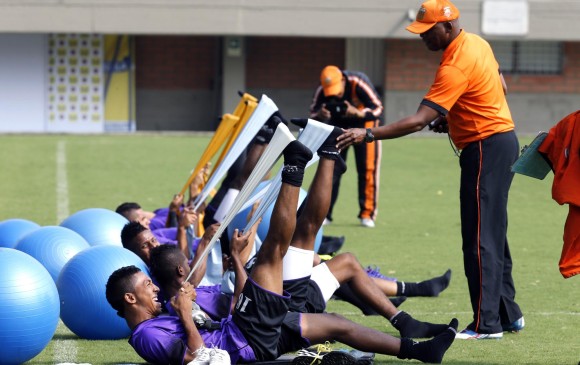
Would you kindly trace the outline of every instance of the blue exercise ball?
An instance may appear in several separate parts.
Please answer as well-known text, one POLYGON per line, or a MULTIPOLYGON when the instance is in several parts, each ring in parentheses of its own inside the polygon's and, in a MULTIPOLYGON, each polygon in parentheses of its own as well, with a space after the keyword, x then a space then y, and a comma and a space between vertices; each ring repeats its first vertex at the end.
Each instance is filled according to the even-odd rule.
POLYGON ((9 219, 4 221, 0 222, 0 247, 14 248, 18 241, 27 234, 41 227, 36 223, 28 220, 22 219, 9 219))
POLYGON ((106 299, 106 284, 110 275, 116 270, 124 266, 135 265, 149 275, 149 272, 144 262, 132 252, 122 247, 111 245, 101 245, 91 247, 80 252, 68 261, 61 271, 56 285, 60 296, 60 308, 62 321, 70 330, 82 339, 105 340, 121 339, 129 336, 131 331, 123 318, 119 317, 106 299))
POLYGON ((121 237, 122 228, 128 223, 128 220, 114 211, 102 208, 89 208, 76 212, 61 222, 60 226, 71 229, 81 235, 91 246, 102 245, 113 245, 122 246, 121 237))
POLYGON ((21 364, 35 357, 45 348, 52 338, 58 325, 60 308, 57 288, 49 273, 39 262, 29 255, 15 249, 1 247, 0 252, 0 365, 21 364))
MULTIPOLYGON (((247 217, 253 207, 248 207, 237 214, 229 225, 227 230, 229 237, 231 237, 235 229, 241 230, 245 228, 248 220, 247 217)), ((258 225, 257 234, 259 238, 263 241, 265 238, 269 229, 271 216, 275 205, 273 203, 265 212, 262 218, 262 222, 258 225)), ((314 251, 317 252, 321 244, 323 232, 322 233, 322 226, 316 235, 314 251)), ((307 191, 301 188, 300 190, 298 206, 303 202, 307 195, 307 191)), ((252 196, 259 192, 264 185, 269 182, 261 182, 256 189, 251 195, 252 196)))
POLYGON ((87 241, 79 234, 67 228, 58 226, 44 226, 26 235, 18 242, 14 248, 18 250, 26 253, 33 257, 43 265, 48 271, 56 283, 61 270, 68 261, 75 255, 85 249, 90 247, 87 241))

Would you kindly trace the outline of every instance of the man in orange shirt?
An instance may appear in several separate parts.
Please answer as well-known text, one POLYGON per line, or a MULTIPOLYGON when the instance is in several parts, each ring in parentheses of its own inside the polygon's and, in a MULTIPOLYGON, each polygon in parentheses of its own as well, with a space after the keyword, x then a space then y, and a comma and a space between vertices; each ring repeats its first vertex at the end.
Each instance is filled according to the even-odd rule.
POLYGON ((447 132, 456 147, 460 150, 461 181, 460 198, 464 264, 473 312, 473 322, 456 337, 462 339, 502 339, 504 331, 518 331, 524 328, 523 314, 515 300, 515 288, 512 277, 512 261, 507 240, 507 199, 513 176, 511 166, 517 158, 519 146, 510 112, 505 95, 507 89, 491 48, 487 42, 478 36, 466 32, 458 26, 459 11, 449 0, 428 0, 423 3, 414 22, 406 29, 419 35, 430 51, 443 51, 441 62, 433 84, 420 104, 417 112, 394 123, 374 128, 348 130, 338 138, 338 149, 344 148, 354 143, 368 142, 377 139, 391 139, 417 132, 428 126, 438 132, 447 132))

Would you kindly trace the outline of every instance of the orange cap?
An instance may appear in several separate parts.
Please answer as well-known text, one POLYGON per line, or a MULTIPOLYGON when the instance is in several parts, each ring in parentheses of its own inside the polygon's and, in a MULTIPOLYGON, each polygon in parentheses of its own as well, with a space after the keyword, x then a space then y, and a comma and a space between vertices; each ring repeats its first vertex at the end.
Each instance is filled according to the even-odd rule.
POLYGON ((339 95, 343 91, 342 80, 343 77, 342 72, 338 67, 331 65, 324 67, 321 73, 320 78, 321 86, 322 84, 324 94, 326 97, 339 95))
POLYGON ((409 31, 416 34, 421 34, 432 28, 436 23, 449 21, 457 19, 460 14, 459 10, 449 0, 426 0, 421 6, 416 16, 416 20, 407 27, 405 28, 409 31))

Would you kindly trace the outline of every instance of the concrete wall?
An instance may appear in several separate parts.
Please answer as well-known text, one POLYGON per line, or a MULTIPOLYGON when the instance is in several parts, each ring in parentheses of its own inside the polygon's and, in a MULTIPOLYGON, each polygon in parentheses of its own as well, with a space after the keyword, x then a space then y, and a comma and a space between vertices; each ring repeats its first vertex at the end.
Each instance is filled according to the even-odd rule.
MULTIPOLYGON (((417 10, 422 0, 364 0, 355 2, 346 0, 165 0, 0 0, 0 32, 68 32, 91 33, 231 35, 261 35, 294 36, 408 38, 412 36, 403 29, 409 22, 409 10, 417 10)), ((545 39, 580 40, 580 25, 576 20, 580 10, 580 0, 529 0, 529 32, 526 39, 545 39)), ((471 31, 480 33, 482 0, 456 0, 455 3, 462 13, 462 22, 469 25, 471 31)))
MULTIPOLYGON (((327 63, 345 67, 349 43, 343 38, 266 37, 244 37, 243 42, 243 53, 224 62, 220 71, 220 50, 224 43, 215 37, 197 36, 137 36, 137 130, 212 130, 219 115, 232 111, 234 102, 240 100, 237 91, 241 89, 258 97, 265 93, 272 98, 286 117, 306 117, 313 93, 318 84, 319 72, 327 63), (226 105, 220 110, 221 102, 230 98, 230 108, 226 105)), ((547 129, 555 122, 576 109, 580 93, 580 42, 565 42, 564 47, 564 61, 562 75, 506 75, 511 110, 521 132, 529 133, 541 129, 547 129)), ((419 103, 431 84, 439 63, 440 52, 429 52, 419 39, 409 40, 386 40, 384 50, 384 84, 387 122, 392 122, 416 111, 419 103)))
POLYGON ((221 114, 219 97, 221 92, 219 62, 220 58, 219 47, 220 43, 218 37, 196 36, 141 36, 136 38, 136 113, 138 130, 213 130, 217 119, 221 114))
POLYGON ((145 90, 137 90, 137 130, 141 131, 145 130, 150 131, 180 131, 203 130, 203 131, 214 130, 218 123, 219 114, 211 112, 214 107, 215 99, 210 91, 196 90, 160 90, 149 89, 145 90))
POLYGON ((45 130, 45 83, 46 79, 45 68, 46 37, 38 34, 20 35, 10 35, 2 34, 0 38, 0 132, 41 132, 45 130))

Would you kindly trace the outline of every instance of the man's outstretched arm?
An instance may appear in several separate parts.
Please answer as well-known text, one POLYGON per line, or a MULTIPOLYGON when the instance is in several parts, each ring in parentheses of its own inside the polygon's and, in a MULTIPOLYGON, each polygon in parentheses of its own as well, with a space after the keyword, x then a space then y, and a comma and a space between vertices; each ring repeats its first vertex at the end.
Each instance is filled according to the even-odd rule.
MULTIPOLYGON (((370 129, 374 136, 375 140, 391 139, 401 137, 421 130, 427 126, 432 121, 438 118, 440 114, 438 111, 428 106, 421 104, 418 110, 415 114, 406 117, 394 123, 388 124, 370 129)), ((357 144, 363 142, 366 135, 366 129, 362 128, 348 129, 341 135, 337 139, 337 148, 343 149, 353 144, 357 144)))

